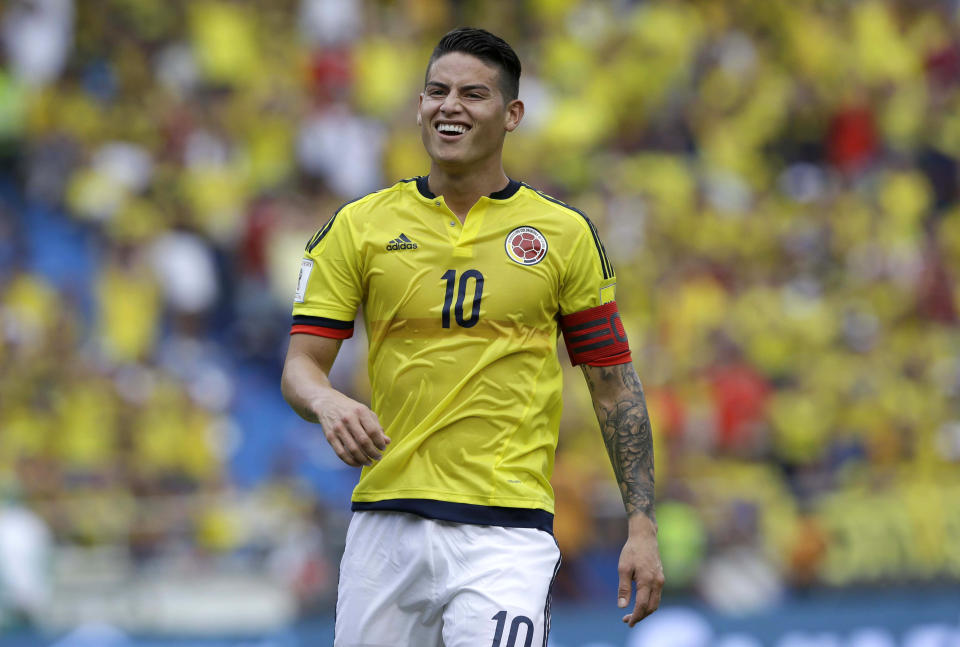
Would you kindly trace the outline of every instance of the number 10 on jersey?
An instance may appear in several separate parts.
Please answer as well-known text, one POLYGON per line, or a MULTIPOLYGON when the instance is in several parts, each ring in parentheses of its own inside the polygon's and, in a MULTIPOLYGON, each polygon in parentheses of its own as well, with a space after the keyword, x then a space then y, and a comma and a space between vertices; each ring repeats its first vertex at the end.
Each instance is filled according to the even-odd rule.
POLYGON ((450 269, 443 274, 442 279, 446 281, 446 287, 441 319, 443 328, 451 328, 450 310, 453 305, 455 320, 460 327, 469 328, 477 324, 479 320, 484 278, 478 270, 470 269, 461 273, 458 281, 456 270, 450 269), (473 298, 468 317, 464 315, 464 306, 471 280, 473 281, 473 298), (454 306, 454 295, 456 291, 456 301, 454 306))

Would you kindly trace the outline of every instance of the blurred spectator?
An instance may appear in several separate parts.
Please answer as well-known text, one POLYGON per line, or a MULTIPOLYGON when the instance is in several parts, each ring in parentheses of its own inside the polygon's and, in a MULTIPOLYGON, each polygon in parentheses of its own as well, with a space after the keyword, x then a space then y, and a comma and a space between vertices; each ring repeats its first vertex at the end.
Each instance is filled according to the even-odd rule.
POLYGON ((694 506, 679 500, 668 500, 657 506, 657 515, 660 541, 665 545, 662 552, 667 587, 674 590, 686 590, 695 582, 704 559, 707 546, 707 539, 703 523, 694 506))
POLYGON ((174 313, 185 315, 198 315, 206 313, 214 306, 219 295, 219 284, 212 252, 202 238, 195 234, 185 231, 172 231, 157 237, 152 243, 150 250, 150 258, 157 276, 167 304, 174 313))
POLYGON ((300 0, 298 23, 307 43, 312 46, 329 47, 351 43, 360 35, 362 27, 362 4, 349 0, 300 0))
POLYGON ((0 505, 0 625, 10 622, 11 618, 34 619, 42 612, 50 597, 49 572, 52 548, 52 537, 47 525, 38 515, 6 493, 0 505))
POLYGON ((328 186, 338 195, 360 196, 381 188, 380 160, 383 143, 383 130, 377 122, 354 116, 346 106, 335 104, 313 114, 302 124, 298 144, 298 159, 304 172, 324 178, 328 186))
POLYGON ((54 81, 64 69, 73 43, 74 9, 72 0, 14 0, 3 15, 0 31, 6 56, 11 68, 18 78, 32 85, 43 85, 54 81))

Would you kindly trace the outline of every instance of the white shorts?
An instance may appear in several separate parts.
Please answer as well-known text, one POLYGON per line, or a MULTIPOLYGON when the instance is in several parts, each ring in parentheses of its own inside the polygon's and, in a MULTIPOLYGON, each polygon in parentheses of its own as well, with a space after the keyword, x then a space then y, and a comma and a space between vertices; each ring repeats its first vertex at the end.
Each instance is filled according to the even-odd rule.
POLYGON ((422 518, 407 512, 355 512, 349 527, 340 572, 337 606, 335 647, 537 647, 546 646, 550 617, 550 590, 560 562, 560 552, 552 535, 541 530, 464 524, 422 518))

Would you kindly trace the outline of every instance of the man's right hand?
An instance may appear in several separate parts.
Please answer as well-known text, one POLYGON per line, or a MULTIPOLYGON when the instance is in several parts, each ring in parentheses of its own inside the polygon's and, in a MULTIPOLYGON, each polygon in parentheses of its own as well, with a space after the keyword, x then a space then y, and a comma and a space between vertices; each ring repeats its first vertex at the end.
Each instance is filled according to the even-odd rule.
POLYGON ((390 440, 385 434, 375 413, 366 406, 348 397, 331 386, 328 376, 342 340, 307 334, 293 334, 290 340, 281 381, 281 390, 285 399, 298 414, 306 420, 321 424, 326 438, 339 458, 351 466, 371 465, 373 461, 380 459, 390 440))
POLYGON ((310 407, 321 425, 327 440, 339 458, 347 464, 356 467, 364 465, 368 466, 382 457, 382 453, 391 441, 385 434, 375 413, 363 404, 352 399, 333 389, 326 389, 325 393, 310 403, 310 407))

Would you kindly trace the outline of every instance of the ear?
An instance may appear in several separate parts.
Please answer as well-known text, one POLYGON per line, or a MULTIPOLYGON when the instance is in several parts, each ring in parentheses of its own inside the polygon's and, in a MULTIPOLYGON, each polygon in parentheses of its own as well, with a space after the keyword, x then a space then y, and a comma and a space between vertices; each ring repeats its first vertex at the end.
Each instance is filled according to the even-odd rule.
POLYGON ((523 102, 517 99, 510 102, 506 107, 505 116, 504 127, 507 132, 511 132, 517 128, 523 118, 524 112, 524 106, 523 102))
POLYGON ((422 125, 422 119, 420 110, 422 106, 423 98, 423 93, 418 94, 417 122, 417 125, 420 126, 422 125))

